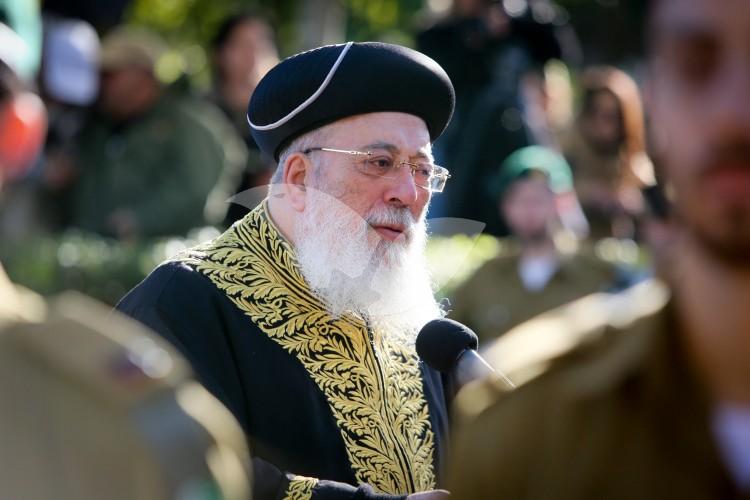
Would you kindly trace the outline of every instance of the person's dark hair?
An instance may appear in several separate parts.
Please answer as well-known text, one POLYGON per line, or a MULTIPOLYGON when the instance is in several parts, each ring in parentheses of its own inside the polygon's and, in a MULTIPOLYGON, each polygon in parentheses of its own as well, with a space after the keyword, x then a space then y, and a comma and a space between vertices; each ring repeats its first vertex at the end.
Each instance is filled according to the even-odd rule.
MULTIPOLYGON (((215 51, 221 49, 228 41, 236 27, 251 22, 256 22, 265 24, 268 28, 271 36, 275 38, 275 30, 272 21, 269 16, 258 10, 245 10, 233 14, 224 19, 219 26, 211 42, 211 46, 215 51)), ((274 43, 277 41, 274 39, 274 43)))
POLYGON ((593 103, 596 96, 602 93, 607 93, 613 96, 618 102, 622 129, 623 152, 626 158, 633 159, 638 155, 644 153, 646 148, 645 128, 642 102, 637 84, 626 74, 620 70, 609 66, 599 66, 588 68, 582 76, 581 85, 583 92, 583 104, 582 113, 579 119, 590 115, 593 110, 593 103))

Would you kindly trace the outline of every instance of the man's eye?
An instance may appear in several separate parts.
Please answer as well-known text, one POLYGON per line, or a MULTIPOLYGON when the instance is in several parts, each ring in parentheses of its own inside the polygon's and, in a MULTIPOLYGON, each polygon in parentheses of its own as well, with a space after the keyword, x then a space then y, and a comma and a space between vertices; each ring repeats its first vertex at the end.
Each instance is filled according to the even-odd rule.
POLYGON ((373 169, 376 170, 386 171, 390 169, 393 165, 393 159, 386 157, 376 157, 368 160, 368 166, 373 169))
POLYGON ((712 79, 719 63, 719 48, 715 42, 711 40, 700 39, 702 40, 694 40, 688 43, 683 44, 671 51, 672 63, 676 76, 686 84, 693 87, 699 87, 706 83, 712 79))
POLYGON ((427 179, 431 178, 435 169, 430 165, 417 165, 417 167, 415 170, 415 175, 419 176, 420 178, 427 179))

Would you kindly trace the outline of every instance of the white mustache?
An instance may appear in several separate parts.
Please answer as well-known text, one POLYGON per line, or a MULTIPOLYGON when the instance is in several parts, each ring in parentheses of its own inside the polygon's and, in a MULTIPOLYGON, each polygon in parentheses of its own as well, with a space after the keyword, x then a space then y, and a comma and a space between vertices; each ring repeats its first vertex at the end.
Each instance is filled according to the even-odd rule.
POLYGON ((409 210, 404 208, 400 209, 386 209, 369 214, 365 220, 370 225, 399 225, 403 226, 409 232, 417 223, 413 215, 409 210))

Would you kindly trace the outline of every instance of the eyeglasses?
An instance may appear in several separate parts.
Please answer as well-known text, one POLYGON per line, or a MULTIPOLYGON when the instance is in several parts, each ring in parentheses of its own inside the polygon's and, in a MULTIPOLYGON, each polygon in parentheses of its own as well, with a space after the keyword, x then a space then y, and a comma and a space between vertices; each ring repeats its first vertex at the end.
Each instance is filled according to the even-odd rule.
POLYGON ((364 158, 356 163, 358 171, 366 175, 374 176, 391 179, 397 177, 399 168, 405 166, 410 169, 416 185, 432 192, 442 192, 450 175, 449 171, 443 167, 435 165, 429 161, 414 163, 403 161, 396 161, 392 155, 385 151, 380 152, 366 151, 345 150, 321 147, 312 147, 301 152, 306 155, 315 151, 321 151, 346 154, 364 158))

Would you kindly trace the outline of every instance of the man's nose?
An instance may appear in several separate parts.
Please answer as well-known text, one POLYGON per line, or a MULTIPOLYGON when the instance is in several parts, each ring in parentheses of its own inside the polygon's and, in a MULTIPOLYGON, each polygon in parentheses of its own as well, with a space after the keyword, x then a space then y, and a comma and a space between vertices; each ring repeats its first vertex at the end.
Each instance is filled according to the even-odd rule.
POLYGON ((403 206, 411 206, 416 202, 419 196, 421 188, 416 185, 412 169, 409 165, 401 163, 395 171, 394 176, 388 180, 388 187, 385 193, 386 202, 403 206))

